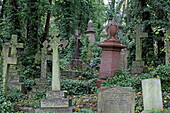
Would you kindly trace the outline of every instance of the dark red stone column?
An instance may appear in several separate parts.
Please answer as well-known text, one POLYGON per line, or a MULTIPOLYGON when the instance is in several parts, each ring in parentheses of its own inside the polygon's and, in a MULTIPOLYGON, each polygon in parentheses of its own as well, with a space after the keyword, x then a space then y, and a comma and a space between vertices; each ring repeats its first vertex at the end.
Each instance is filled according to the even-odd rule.
POLYGON ((120 67, 120 53, 121 49, 125 48, 125 46, 121 44, 117 37, 117 25, 115 21, 112 21, 109 25, 109 38, 102 43, 98 45, 98 46, 102 48, 102 55, 100 67, 100 71, 97 82, 97 85, 99 88, 102 82, 103 81, 104 81, 109 78, 113 78, 114 75, 116 70, 118 70, 120 67))

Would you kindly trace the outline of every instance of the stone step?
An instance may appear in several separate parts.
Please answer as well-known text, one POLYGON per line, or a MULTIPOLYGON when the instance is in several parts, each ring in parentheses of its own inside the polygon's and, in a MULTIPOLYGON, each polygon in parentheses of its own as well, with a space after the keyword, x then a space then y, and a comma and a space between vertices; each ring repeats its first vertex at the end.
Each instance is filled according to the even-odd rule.
POLYGON ((48 99, 49 98, 42 100, 41 103, 41 108, 57 108, 70 107, 71 105, 71 100, 68 98, 56 98, 48 99))
POLYGON ((35 113, 48 113, 46 112, 55 113, 72 113, 72 109, 70 108, 58 108, 56 109, 35 109, 35 113))
POLYGON ((65 98, 66 96, 67 91, 51 91, 47 93, 46 94, 46 98, 50 99, 57 98, 65 98))

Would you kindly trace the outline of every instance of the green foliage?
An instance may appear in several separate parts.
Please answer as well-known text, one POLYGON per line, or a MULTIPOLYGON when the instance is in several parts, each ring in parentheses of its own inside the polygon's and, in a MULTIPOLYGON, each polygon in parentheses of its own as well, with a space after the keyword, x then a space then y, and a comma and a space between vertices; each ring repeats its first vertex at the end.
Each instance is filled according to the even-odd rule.
POLYGON ((169 113, 170 112, 170 108, 166 109, 160 110, 151 109, 153 110, 146 110, 150 113, 169 113))
POLYGON ((109 79, 105 82, 104 86, 109 86, 116 85, 124 87, 133 87, 137 95, 136 98, 136 112, 138 112, 142 110, 143 109, 143 105, 142 90, 142 80, 152 78, 160 78, 161 82, 161 87, 163 94, 163 100, 164 108, 168 108, 170 104, 169 105, 169 100, 170 98, 168 94, 168 92, 170 92, 170 74, 170 64, 166 65, 161 65, 157 67, 157 68, 152 71, 145 74, 143 74, 139 76, 135 76, 130 74, 130 71, 125 69, 121 68, 117 71, 115 76, 113 78, 109 79))
POLYGON ((85 81, 79 80, 66 79, 62 79, 64 80, 61 80, 61 89, 63 90, 67 90, 69 95, 78 95, 89 94, 92 89, 93 92, 97 91, 97 88, 95 84, 96 79, 90 80, 83 80, 85 81))
POLYGON ((156 69, 151 72, 144 74, 143 74, 139 76, 135 76, 130 74, 130 71, 129 71, 125 69, 121 68, 117 71, 115 76, 112 78, 107 80, 107 82, 103 85, 109 86, 113 85, 117 85, 127 87, 133 87, 133 89, 137 92, 141 92, 142 90, 141 88, 142 84, 141 86, 141 82, 143 79, 154 78, 160 78, 161 82, 162 90, 164 92, 169 92, 170 90, 170 84, 169 86, 170 80, 170 64, 166 65, 161 65, 156 68, 156 69), (122 81, 123 79, 123 83, 122 81))
POLYGON ((76 113, 94 113, 92 110, 88 109, 82 109, 78 112, 76 113))
POLYGON ((97 2, 90 0, 78 0, 80 1, 74 0, 68 0, 66 1, 55 1, 55 5, 53 6, 54 12, 53 10, 53 14, 55 17, 56 21, 56 25, 57 25, 60 32, 60 34, 63 38, 68 39, 72 33, 73 34, 75 33, 73 32, 77 29, 82 30, 80 31, 85 31, 86 27, 87 29, 87 24, 90 19, 92 20, 96 20, 97 16, 96 13, 98 10, 97 2))

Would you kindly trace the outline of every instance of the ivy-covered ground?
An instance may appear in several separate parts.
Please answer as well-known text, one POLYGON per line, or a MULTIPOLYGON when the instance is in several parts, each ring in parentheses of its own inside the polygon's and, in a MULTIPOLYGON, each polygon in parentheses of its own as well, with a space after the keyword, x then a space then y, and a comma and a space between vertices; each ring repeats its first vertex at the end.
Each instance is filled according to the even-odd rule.
MULTIPOLYGON (((133 87, 133 88, 136 93, 136 100, 135 113, 140 113, 143 109, 143 103, 141 87, 141 81, 142 79, 151 78, 159 78, 161 79, 162 91, 164 109, 158 111, 154 110, 149 112, 154 113, 160 113, 158 112, 166 113, 170 113, 170 85, 169 87, 170 79, 170 65, 162 65, 145 74, 139 75, 141 76, 131 75, 129 71, 121 68, 114 77, 114 79, 110 79, 103 85, 107 86, 116 85, 128 87, 133 87)), ((94 80, 74 80, 70 79, 66 80, 67 79, 63 80, 63 82, 67 82, 68 85, 70 81, 70 87, 74 87, 76 88, 74 89, 76 90, 71 89, 68 87, 64 89, 68 91, 68 96, 66 97, 72 99, 72 103, 73 111, 76 113, 96 113, 97 111, 97 88, 96 86, 96 90, 94 85, 90 86, 89 84, 94 80), (74 84, 79 84, 78 89, 74 86, 71 86, 74 84), (87 90, 88 90, 93 87, 93 90, 87 91, 84 91, 84 87, 87 90)), ((28 94, 24 94, 14 89, 15 90, 9 90, 5 98, 2 94, 1 90, 0 97, 0 104, 1 102, 0 111, 2 113, 7 111, 10 112, 15 112, 22 113, 21 108, 24 107, 29 107, 36 108, 40 107, 40 101, 45 98, 45 93, 37 93, 34 97, 30 97, 28 94)))

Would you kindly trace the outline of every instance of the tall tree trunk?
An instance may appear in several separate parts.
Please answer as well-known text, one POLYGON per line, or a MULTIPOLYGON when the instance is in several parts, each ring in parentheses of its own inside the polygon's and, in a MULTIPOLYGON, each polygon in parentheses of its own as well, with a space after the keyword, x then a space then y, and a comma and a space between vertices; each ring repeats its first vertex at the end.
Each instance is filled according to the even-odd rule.
MULTIPOLYGON (((45 27, 44 30, 42 41, 43 43, 47 38, 47 36, 49 31, 50 19, 51 12, 48 12, 47 14, 45 27)), ((52 0, 49 0, 49 3, 52 4, 52 0)))
POLYGON ((20 37, 21 36, 20 27, 20 22, 18 12, 18 4, 17 0, 11 0, 10 5, 12 6, 11 13, 12 16, 10 20, 12 24, 13 28, 12 27, 11 33, 14 34, 18 35, 20 37))
POLYGON ((38 28, 39 24, 38 19, 38 6, 37 4, 38 0, 31 0, 27 1, 27 6, 29 9, 27 16, 28 15, 26 22, 27 20, 27 28, 26 26, 27 33, 26 37, 27 39, 26 43, 27 47, 26 51, 27 51, 29 55, 32 55, 36 53, 37 51, 39 42, 38 41, 39 37, 38 36, 38 28))

